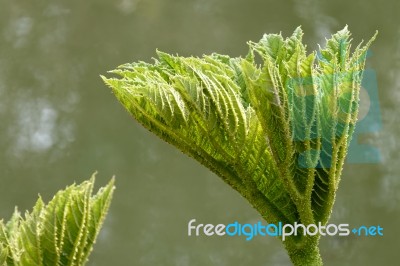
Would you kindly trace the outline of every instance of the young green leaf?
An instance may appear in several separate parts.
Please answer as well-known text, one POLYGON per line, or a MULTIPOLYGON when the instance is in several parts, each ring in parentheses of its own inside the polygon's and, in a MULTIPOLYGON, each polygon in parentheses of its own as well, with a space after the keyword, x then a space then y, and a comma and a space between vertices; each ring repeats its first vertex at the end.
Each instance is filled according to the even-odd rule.
POLYGON ((95 178, 94 175, 91 179, 79 185, 73 185, 68 187, 64 190, 58 192, 47 205, 39 198, 31 213, 27 212, 23 218, 16 209, 10 221, 6 225, 0 220, 0 265, 20 266, 37 265, 72 265, 79 266, 85 264, 104 220, 110 204, 114 188, 114 178, 105 187, 100 189, 95 195, 92 195, 95 178))
MULTIPOLYGON (((209 168, 250 202, 269 223, 300 223, 307 225, 327 222, 331 212, 342 168, 357 117, 360 87, 366 52, 375 36, 364 46, 359 45, 354 51, 350 51, 350 33, 346 27, 327 40, 326 47, 308 54, 302 41, 303 31, 298 27, 291 37, 285 39, 279 34, 267 34, 257 43, 249 42, 249 54, 244 58, 234 58, 217 54, 207 55, 202 58, 174 56, 158 51, 158 57, 153 64, 141 62, 125 64, 110 72, 119 77, 102 78, 133 117, 146 128, 209 168), (261 65, 256 63, 256 56, 261 57, 261 65)), ((288 238, 284 243, 295 265, 321 264, 317 245, 319 236, 301 236, 288 238)))

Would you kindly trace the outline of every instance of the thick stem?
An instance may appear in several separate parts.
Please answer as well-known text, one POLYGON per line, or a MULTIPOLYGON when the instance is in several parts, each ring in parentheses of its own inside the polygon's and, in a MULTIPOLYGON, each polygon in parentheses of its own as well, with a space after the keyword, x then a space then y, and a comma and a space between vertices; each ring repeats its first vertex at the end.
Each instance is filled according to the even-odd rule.
POLYGON ((294 243, 290 241, 284 243, 287 251, 292 262, 296 266, 321 266, 323 265, 318 246, 318 239, 306 239, 312 241, 305 241, 309 243, 305 243, 300 245, 294 243))

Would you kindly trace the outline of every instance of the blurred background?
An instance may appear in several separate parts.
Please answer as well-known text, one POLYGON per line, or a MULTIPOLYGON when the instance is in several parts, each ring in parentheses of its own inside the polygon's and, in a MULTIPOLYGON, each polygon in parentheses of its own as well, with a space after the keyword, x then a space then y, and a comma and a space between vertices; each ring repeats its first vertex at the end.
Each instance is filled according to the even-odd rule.
POLYGON ((374 147, 381 155, 378 163, 346 163, 332 216, 330 222, 354 225, 379 225, 384 228, 384 237, 326 237, 321 239, 321 251, 326 265, 397 265, 399 257, 400 168, 397 136, 400 132, 398 103, 400 98, 400 44, 399 1, 337 1, 299 0, 288 1, 224 0, 160 0, 16 1, 0 0, 0 218, 8 220, 15 206, 24 211, 32 207, 39 192, 47 202, 55 192, 69 184, 89 178, 94 171, 98 171, 97 185, 103 185, 115 174, 117 187, 110 211, 88 264, 92 265, 290 265, 289 258, 278 239, 258 237, 248 243, 241 237, 187 237, 187 222, 194 217, 200 223, 258 222, 261 218, 241 196, 208 170, 145 130, 128 115, 98 76, 122 63, 140 60, 150 62, 157 48, 168 53, 199 56, 213 52, 238 56, 247 54, 247 40, 258 41, 264 33, 280 33, 288 37, 298 25, 302 25, 309 51, 324 43, 325 39, 348 24, 356 43, 369 38, 379 29, 379 35, 372 47, 367 66, 376 76, 382 125, 357 137, 357 141, 374 147))

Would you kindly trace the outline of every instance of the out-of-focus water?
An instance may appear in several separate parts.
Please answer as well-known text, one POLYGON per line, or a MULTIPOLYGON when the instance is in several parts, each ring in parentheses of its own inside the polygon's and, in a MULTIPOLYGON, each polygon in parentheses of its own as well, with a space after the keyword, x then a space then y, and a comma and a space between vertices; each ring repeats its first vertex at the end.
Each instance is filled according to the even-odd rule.
POLYGON ((246 41, 259 39, 263 33, 282 33, 287 37, 299 24, 304 28, 306 41, 310 50, 331 34, 348 24, 356 42, 370 37, 378 29, 379 35, 366 66, 377 74, 382 128, 361 136, 358 141, 374 146, 381 152, 381 162, 372 164, 346 164, 344 170, 331 222, 358 225, 379 225, 384 227, 384 237, 356 238, 321 238, 321 251, 326 265, 397 265, 399 257, 400 168, 397 136, 400 132, 398 103, 400 99, 400 22, 398 12, 400 5, 398 1, 299 1, 255 1, 219 0, 164 1, 158 0, 18 1, 0 0, 0 216, 8 220, 16 204, 22 210, 31 208, 39 193, 47 200, 59 189, 75 181, 82 181, 98 170, 98 183, 103 184, 113 175, 117 176, 117 188, 111 209, 88 265, 290 265, 287 255, 277 238, 257 238, 247 243, 243 238, 215 237, 191 238, 187 236, 187 223, 192 217, 203 223, 255 222, 261 219, 246 201, 209 171, 148 132, 131 119, 100 79, 100 75, 120 64, 139 60, 150 61, 157 49, 182 55, 199 55, 215 52, 237 56, 247 53, 246 41))

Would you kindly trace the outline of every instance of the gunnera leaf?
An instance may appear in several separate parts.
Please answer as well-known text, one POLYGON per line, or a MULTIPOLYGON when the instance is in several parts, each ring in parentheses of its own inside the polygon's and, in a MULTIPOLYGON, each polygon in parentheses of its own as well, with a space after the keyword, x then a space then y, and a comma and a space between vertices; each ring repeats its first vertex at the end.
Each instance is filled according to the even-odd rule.
MULTIPOLYGON (((286 39, 280 34, 265 34, 259 42, 249 42, 249 54, 244 58, 217 54, 205 55, 201 58, 176 56, 158 51, 153 64, 142 62, 124 64, 109 72, 115 77, 101 77, 129 113, 141 124, 159 137, 195 159, 215 173, 240 194, 270 223, 326 224, 330 216, 344 161, 357 118, 360 88, 367 50, 376 35, 363 46, 359 45, 352 51, 350 33, 346 27, 327 40, 325 47, 308 54, 302 40, 303 32, 299 27, 286 39)), ((317 248, 319 236, 300 236, 287 239, 284 243, 295 265, 306 265, 312 261, 316 264, 320 264, 317 248), (306 258, 308 253, 313 257, 308 262, 306 258)))
POLYGON ((106 186, 101 188, 96 194, 92 196, 95 179, 94 174, 91 179, 78 185, 72 185, 58 192, 47 205, 39 198, 31 212, 26 212, 23 218, 16 209, 11 219, 6 225, 0 220, 0 265, 28 266, 33 265, 42 266, 55 265, 73 265, 80 266, 86 263, 106 215, 111 202, 114 188, 114 178, 106 186))

